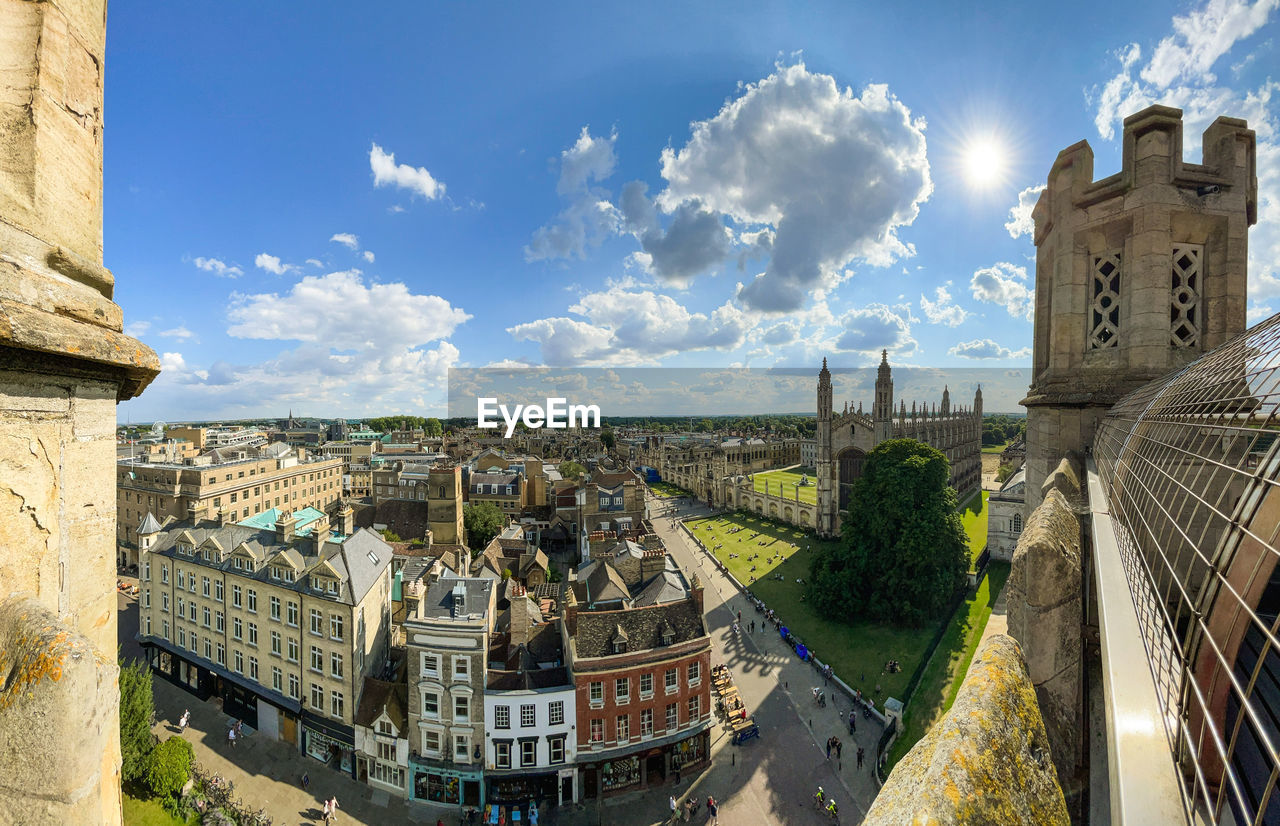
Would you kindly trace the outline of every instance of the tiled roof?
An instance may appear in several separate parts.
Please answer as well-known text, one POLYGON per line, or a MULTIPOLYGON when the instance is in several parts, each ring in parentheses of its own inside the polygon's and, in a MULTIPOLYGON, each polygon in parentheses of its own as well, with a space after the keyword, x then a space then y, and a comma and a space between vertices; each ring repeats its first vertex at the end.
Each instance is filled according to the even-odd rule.
POLYGON ((363 682, 359 706, 354 719, 355 725, 371 727, 384 710, 401 737, 406 737, 408 722, 407 707, 408 691, 407 684, 400 682, 386 682, 366 677, 363 682))
POLYGON ((674 633, 673 645, 704 637, 706 633, 701 614, 691 598, 677 602, 618 611, 580 611, 577 616, 577 627, 574 639, 577 657, 584 658, 609 656, 613 653, 611 642, 620 629, 626 635, 627 651, 632 653, 661 646, 663 625, 668 625, 674 633))

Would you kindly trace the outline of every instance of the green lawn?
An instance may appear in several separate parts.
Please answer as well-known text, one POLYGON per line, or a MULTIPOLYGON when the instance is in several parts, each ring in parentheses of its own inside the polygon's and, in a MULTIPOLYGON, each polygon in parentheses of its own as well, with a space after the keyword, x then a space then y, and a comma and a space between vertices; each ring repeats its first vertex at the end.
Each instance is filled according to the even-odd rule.
POLYGON ((964 528, 969 539, 971 564, 980 555, 987 542, 988 526, 988 516, 987 501, 990 494, 986 491, 982 491, 973 495, 965 502, 960 511, 964 528))
POLYGON ((916 692, 906 707, 903 732, 891 750, 887 764, 889 771, 952 705, 991 613, 992 608, 1009 574, 1010 565, 1003 562, 992 562, 976 593, 966 599, 951 619, 943 638, 926 668, 916 692))
POLYGON ((123 795, 123 826, 187 826, 183 821, 168 814, 157 801, 149 799, 145 800, 134 798, 126 792, 123 795))
POLYGON ((649 483, 649 489, 657 496, 664 498, 674 498, 686 496, 692 496, 692 493, 679 487, 666 482, 658 481, 649 483))
POLYGON ((936 628, 895 628, 866 622, 843 624, 818 615, 803 599, 804 586, 798 580, 808 579, 812 550, 825 543, 796 528, 749 514, 739 514, 688 521, 693 533, 727 566, 732 574, 784 620, 786 626, 852 687, 861 689, 882 708, 886 696, 901 698, 907 684, 936 628), (899 673, 883 673, 884 665, 893 658, 903 666, 899 673), (771 574, 782 574, 782 581, 769 578, 771 574), (745 528, 737 533, 727 533, 733 527, 745 528), (758 552, 758 560, 747 559, 758 552))
POLYGON ((803 469, 766 471, 760 472, 753 475, 754 490, 764 493, 783 496, 794 501, 798 489, 800 502, 816 506, 817 500, 817 488, 814 471, 807 468, 803 469), (799 484, 805 474, 810 484, 803 486, 799 484))
POLYGON ((992 453, 999 454, 1011 443, 1007 442, 999 445, 985 445, 981 447, 981 453, 992 453))

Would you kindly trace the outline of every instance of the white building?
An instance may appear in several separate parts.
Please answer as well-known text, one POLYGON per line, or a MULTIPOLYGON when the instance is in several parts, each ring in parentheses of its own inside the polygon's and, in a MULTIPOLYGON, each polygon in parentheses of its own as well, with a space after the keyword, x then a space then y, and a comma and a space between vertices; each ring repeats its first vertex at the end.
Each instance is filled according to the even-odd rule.
POLYGON ((1024 467, 1006 479, 1000 490, 990 494, 988 501, 988 546, 992 560, 1011 561, 1014 551, 1023 528, 1023 514, 1026 487, 1024 467))
POLYGON ((487 690, 484 699, 487 725, 485 769, 487 802, 502 804, 544 803, 553 806, 576 802, 579 798, 575 765, 576 737, 573 730, 576 722, 575 688, 568 680, 564 667, 522 674, 530 687, 511 690, 487 690), (546 688, 534 687, 544 679, 562 683, 546 688))
POLYGON ((409 753, 407 703, 408 699, 407 683, 401 682, 386 682, 366 677, 362 690, 359 707, 355 719, 356 778, 376 788, 390 792, 401 798, 407 797, 408 760, 409 753))

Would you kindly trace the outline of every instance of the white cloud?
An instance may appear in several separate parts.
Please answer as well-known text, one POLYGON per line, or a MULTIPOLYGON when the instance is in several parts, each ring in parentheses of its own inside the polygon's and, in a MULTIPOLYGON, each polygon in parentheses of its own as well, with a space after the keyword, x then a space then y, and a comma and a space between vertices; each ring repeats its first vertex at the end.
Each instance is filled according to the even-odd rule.
POLYGON ((284 294, 272 293, 252 295, 233 294, 229 318, 233 322, 227 333, 241 338, 291 340, 322 343, 335 349, 384 353, 417 346, 450 336, 456 327, 472 317, 439 296, 415 294, 403 283, 365 284, 358 269, 319 276, 306 276, 284 294))
POLYGON ((960 357, 972 359, 1025 359, 1030 357, 1032 348, 1026 347, 1015 351, 1004 347, 990 339, 976 339, 968 342, 959 342, 948 351, 950 355, 960 357))
POLYGON ((146 334, 149 330, 151 326, 151 322, 139 320, 125 325, 124 329, 124 333, 129 336, 136 338, 146 334))
POLYGON ((171 373, 180 373, 184 372, 186 368, 185 361, 181 353, 173 352, 163 352, 161 358, 161 368, 162 372, 171 373))
POLYGON ((367 263, 375 263, 375 255, 372 251, 366 250, 361 253, 363 257, 367 263))
POLYGON ((739 294, 746 305, 756 310, 783 311, 799 309, 812 291, 826 285, 855 257, 879 267, 913 254, 913 249, 898 238, 898 229, 912 223, 932 190, 923 123, 883 85, 868 85, 856 98, 850 89, 839 89, 831 76, 811 72, 797 63, 747 87, 712 119, 692 124, 691 140, 679 151, 669 148, 662 153, 662 174, 668 184, 656 201, 668 213, 687 201, 728 216, 743 227, 769 226, 774 232, 768 266, 739 294))
POLYGON ((1023 235, 1031 236, 1034 232, 1034 222, 1032 216, 1032 212, 1040 194, 1046 188, 1042 183, 1023 189, 1019 194, 1017 204, 1009 210, 1009 219, 1004 226, 1012 238, 1017 238, 1023 235))
POLYGON ((304 262, 313 266, 322 268, 324 265, 320 260, 313 258, 309 258, 304 262))
POLYGON ((647 186, 641 181, 632 181, 623 187, 619 205, 624 227, 639 240, 650 271, 675 285, 684 285, 695 276, 720 264, 729 255, 733 236, 718 213, 708 210, 697 200, 686 201, 677 206, 667 227, 663 229, 656 209, 646 194, 647 186))
POLYGON ((219 259, 214 258, 196 257, 192 262, 200 269, 222 277, 234 278, 243 274, 243 270, 237 266, 229 265, 219 259))
POLYGON ((1250 325, 1255 324, 1271 317, 1275 312, 1270 305, 1253 305, 1248 309, 1247 316, 1247 321, 1250 325))
POLYGON ((1189 79, 1215 81, 1211 71, 1217 60, 1230 51, 1236 42, 1249 36, 1266 23, 1270 15, 1280 4, 1280 0, 1259 0, 1251 4, 1242 0, 1210 0, 1204 7, 1172 19, 1173 34, 1161 40, 1156 47, 1148 64, 1141 72, 1141 79, 1158 87, 1166 87, 1177 81, 1189 79))
POLYGON ((876 354, 885 349, 900 356, 909 356, 916 350, 917 342, 911 335, 909 319, 903 314, 884 304, 872 303, 863 308, 851 310, 840 317, 839 323, 843 329, 833 345, 839 350, 876 354))
POLYGON ((162 337, 174 338, 180 340, 185 340, 194 338, 195 334, 183 325, 178 327, 165 330, 157 334, 162 337))
POLYGON ((419 194, 428 200, 434 200, 444 195, 446 186, 436 179, 423 167, 413 167, 407 164, 395 164, 395 153, 388 153, 375 143, 370 150, 370 166, 374 176, 374 187, 391 186, 406 189, 413 193, 419 194))
POLYGON ((970 284, 972 295, 977 300, 1002 306, 1014 317, 1032 320, 1034 313, 1034 289, 1027 286, 1027 274, 1025 268, 1005 262, 999 262, 990 267, 977 270, 972 277, 970 284))
POLYGON ((527 261, 584 257, 587 249, 596 246, 616 231, 619 223, 619 213, 610 200, 610 193, 591 184, 602 181, 612 175, 616 164, 614 150, 617 134, 613 133, 607 138, 590 136, 588 127, 584 126, 578 140, 561 154, 561 170, 556 190, 568 203, 552 222, 539 228, 523 251, 527 261))
POLYGON ((952 302, 952 297, 946 286, 940 286, 935 289, 935 300, 931 301, 925 296, 921 295, 920 306, 929 322, 933 324, 942 324, 949 327, 955 327, 962 323, 971 314, 952 302))
POLYGON ((614 287, 608 290, 584 295, 568 311, 587 320, 564 317, 546 318, 513 326, 507 330, 517 341, 532 341, 540 344, 543 363, 554 366, 618 364, 649 362, 668 355, 704 349, 731 350, 743 343, 751 324, 741 310, 727 303, 708 314, 692 312, 671 297, 646 290, 638 291, 614 287))
POLYGON ((283 264, 280 258, 264 252, 259 254, 255 258, 255 266, 273 274, 281 275, 296 269, 293 265, 283 264))
POLYGON ((356 235, 348 233, 336 233, 328 240, 339 243, 349 248, 350 250, 355 251, 359 249, 359 241, 356 235))

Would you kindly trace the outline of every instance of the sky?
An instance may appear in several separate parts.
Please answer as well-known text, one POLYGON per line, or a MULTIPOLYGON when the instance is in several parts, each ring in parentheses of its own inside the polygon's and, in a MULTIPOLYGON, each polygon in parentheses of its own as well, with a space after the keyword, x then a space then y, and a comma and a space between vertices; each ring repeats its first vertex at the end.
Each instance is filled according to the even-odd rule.
POLYGON ((1280 310, 1279 0, 1211 0, 1189 3, 986 4, 755 3, 518 4, 114 3, 109 8, 106 72, 104 248, 128 330, 160 353, 164 371, 140 398, 120 405, 120 422, 298 416, 443 415, 449 369, 520 366, 758 368, 866 367, 887 350, 893 365, 1016 371, 1029 367, 1035 276, 1030 211, 1058 151, 1084 138, 1094 147, 1097 178, 1119 171, 1122 118, 1154 102, 1185 109, 1187 160, 1199 161, 1201 132, 1219 114, 1246 118, 1258 138, 1259 220, 1250 235, 1250 321, 1280 310))

